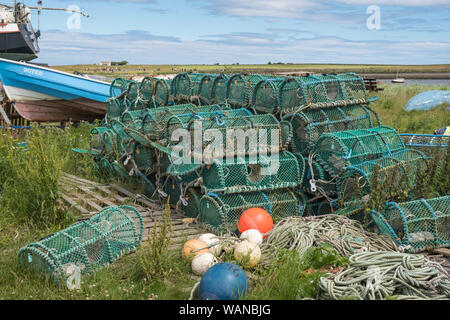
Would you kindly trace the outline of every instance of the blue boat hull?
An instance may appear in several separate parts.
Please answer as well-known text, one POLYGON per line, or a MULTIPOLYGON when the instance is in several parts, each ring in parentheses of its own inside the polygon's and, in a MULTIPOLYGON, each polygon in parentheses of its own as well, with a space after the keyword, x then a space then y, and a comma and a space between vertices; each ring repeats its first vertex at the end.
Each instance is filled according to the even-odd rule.
POLYGON ((106 113, 106 102, 109 98, 109 90, 110 84, 108 83, 29 64, 2 59, 0 59, 0 79, 3 85, 5 93, 14 104, 17 111, 21 116, 30 121, 45 122, 59 121, 59 122, 101 119, 106 113))

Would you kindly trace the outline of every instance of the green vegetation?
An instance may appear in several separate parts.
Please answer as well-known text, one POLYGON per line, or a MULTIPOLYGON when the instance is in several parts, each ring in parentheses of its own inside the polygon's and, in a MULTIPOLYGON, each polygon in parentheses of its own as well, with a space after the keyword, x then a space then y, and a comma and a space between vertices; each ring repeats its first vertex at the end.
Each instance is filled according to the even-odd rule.
POLYGON ((237 63, 229 65, 225 65, 218 63, 211 65, 124 65, 111 67, 107 67, 96 65, 81 65, 53 66, 55 69, 71 73, 75 71, 93 75, 100 75, 113 78, 118 77, 144 76, 148 75, 165 74, 172 74, 180 72, 235 73, 241 72, 254 73, 265 73, 286 72, 291 73, 300 72, 323 73, 340 73, 351 72, 372 74, 370 73, 395 74, 400 70, 401 74, 408 73, 450 73, 450 65, 368 65, 343 65, 321 64, 303 64, 279 63, 270 63, 263 65, 245 65, 237 63))
POLYGON ((379 115, 383 125, 395 128, 401 133, 416 133, 433 134, 434 130, 450 125, 450 115, 446 105, 427 111, 405 111, 404 108, 410 99, 421 92, 432 90, 449 90, 449 87, 441 86, 434 86, 412 85, 405 86, 399 85, 380 85, 385 90, 376 94, 380 99, 371 106, 379 115))

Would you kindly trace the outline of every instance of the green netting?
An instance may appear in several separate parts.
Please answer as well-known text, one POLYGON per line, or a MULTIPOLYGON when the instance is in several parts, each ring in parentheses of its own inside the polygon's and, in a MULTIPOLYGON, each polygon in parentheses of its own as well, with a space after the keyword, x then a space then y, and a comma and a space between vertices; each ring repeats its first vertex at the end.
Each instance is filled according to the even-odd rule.
POLYGON ((227 92, 226 96, 227 102, 234 107, 250 107, 253 94, 253 90, 257 83, 261 82, 260 81, 273 78, 273 75, 267 75, 253 74, 249 75, 235 74, 228 79, 227 84, 227 92))
MULTIPOLYGON (((214 103, 213 100, 213 88, 215 80, 220 76, 218 75, 207 75, 203 76, 200 82, 199 87, 198 94, 201 104, 205 105, 209 105, 214 103)), ((221 103, 225 101, 223 100, 222 99, 221 103)))
POLYGON ((82 274, 92 271, 100 267, 113 263, 121 256, 137 249, 142 240, 144 224, 141 215, 135 208, 127 206, 105 208, 91 218, 77 223, 66 229, 43 239, 36 243, 32 243, 18 251, 18 262, 23 267, 28 267, 34 270, 45 274, 61 284, 66 280, 68 267, 75 266, 79 268, 82 274))
POLYGON ((346 168, 343 174, 338 180, 338 191, 340 198, 346 201, 357 199, 364 195, 370 194, 372 183, 385 186, 384 192, 391 195, 400 193, 405 190, 409 190, 415 186, 417 182, 417 172, 426 168, 427 164, 425 155, 417 150, 410 149, 406 149, 373 161, 367 161, 357 165, 346 168), (376 181, 373 181, 373 176, 376 171, 378 165, 378 175, 376 181))
POLYGON ((112 99, 107 102, 106 113, 106 121, 109 122, 109 121, 114 119, 115 120, 119 119, 121 115, 122 115, 126 108, 125 104, 119 99, 112 99))
POLYGON ((302 183, 305 165, 304 160, 299 162, 298 158, 291 153, 286 151, 281 153, 273 159, 269 157, 265 158, 259 157, 252 158, 248 156, 244 159, 235 158, 231 161, 225 160, 216 160, 211 164, 202 169, 203 187, 206 193, 212 192, 215 193, 220 192, 225 194, 232 193, 248 192, 279 189, 284 188, 296 187, 302 183))
POLYGON ((340 107, 319 109, 307 109, 303 111, 287 114, 282 119, 288 121, 292 124, 294 137, 292 147, 294 151, 304 154, 307 154, 322 134, 359 129, 367 129, 381 124, 372 120, 372 111, 363 105, 352 105, 340 107))
MULTIPOLYGON (((193 142, 191 158, 195 159, 201 156, 203 162, 210 163, 215 159, 223 159, 225 156, 230 157, 262 154, 260 153, 270 154, 284 150, 290 142, 292 136, 290 131, 286 133, 286 130, 290 130, 290 126, 285 126, 281 123, 271 114, 264 115, 232 117, 217 117, 213 119, 199 119, 185 118, 180 121, 179 117, 168 123, 167 137, 171 137, 173 131, 179 128, 183 128, 189 130, 191 137, 191 141, 195 141, 195 130, 201 126, 203 132, 206 130, 214 129, 214 139, 202 139, 202 150, 209 150, 202 155, 199 155, 193 142), (220 148, 214 148, 219 144, 220 148)), ((237 108, 235 111, 242 110, 237 108)), ((173 146, 178 143, 172 143, 173 146)), ((242 109, 244 113, 246 109, 242 109)))
POLYGON ((413 253, 443 247, 450 247, 450 195, 438 198, 428 200, 422 199, 404 203, 398 203, 392 202, 387 204, 384 214, 375 211, 371 211, 371 215, 375 223, 379 228, 382 233, 389 234, 398 244, 402 246, 408 251, 413 253))
POLYGON ((231 78, 227 75, 223 74, 221 74, 214 79, 213 85, 211 93, 211 99, 212 103, 225 103, 227 95, 227 84, 229 78, 231 78))
POLYGON ((366 93, 364 81, 361 77, 351 73, 347 74, 339 75, 312 75, 304 77, 299 77, 297 78, 302 85, 306 94, 308 102, 312 104, 334 102, 342 100, 351 100, 366 99, 366 93))
POLYGON ((212 193, 203 196, 200 202, 200 215, 198 219, 199 222, 210 228, 223 231, 226 230, 233 232, 237 229, 237 224, 243 212, 248 209, 257 207, 262 208, 269 212, 275 220, 279 220, 289 216, 302 216, 305 209, 304 197, 298 198, 293 192, 288 189, 279 189, 279 190, 268 192, 255 192, 236 194, 223 195, 212 193))
POLYGON ((256 111, 266 113, 277 113, 279 110, 279 92, 283 84, 285 84, 285 78, 273 78, 271 79, 261 80, 254 86, 251 105, 256 111))
POLYGON ((151 105, 152 108, 156 108, 166 106, 168 105, 171 97, 170 93, 171 91, 172 80, 168 79, 156 79, 155 82, 155 87, 151 105))
POLYGON ((185 105, 178 105, 167 108, 158 108, 150 110, 143 120, 142 125, 141 132, 151 140, 159 141, 167 138, 167 128, 169 125, 169 121, 175 122, 179 119, 187 119, 193 117, 201 117, 216 116, 220 114, 228 115, 243 114, 243 112, 248 113, 250 112, 241 110, 230 112, 230 108, 226 106, 217 104, 208 106, 202 106, 198 107, 192 104, 187 104, 185 105))
POLYGON ((110 88, 110 97, 113 98, 118 97, 127 92, 128 90, 128 88, 129 84, 133 81, 120 78, 118 78, 112 81, 110 88))
MULTIPOLYGON (((324 169, 322 165, 313 159, 311 159, 311 164, 308 158, 305 164, 305 170, 303 183, 300 186, 301 189, 308 194, 317 196, 318 195, 334 196, 338 194, 337 190, 337 186, 336 179, 331 176, 328 171, 324 169)), ((297 153, 294 154, 298 157, 301 157, 301 155, 297 153)))
POLYGON ((171 86, 171 94, 174 98, 175 101, 180 102, 188 102, 193 101, 191 97, 197 97, 196 102, 198 101, 199 92, 200 88, 200 84, 203 77, 208 74, 192 73, 179 73, 173 80, 171 86))
POLYGON ((137 171, 147 176, 154 172, 157 169, 155 168, 156 162, 156 156, 153 148, 147 147, 140 144, 139 143, 135 143, 133 148, 132 159, 136 167, 137 171))
POLYGON ((317 158, 316 159, 329 171, 332 176, 339 176, 342 171, 347 167, 360 164, 367 161, 378 159, 391 154, 405 149, 404 145, 396 130, 388 127, 381 126, 368 129, 361 129, 322 134, 312 149, 317 158))
POLYGON ((96 127, 91 130, 90 134, 90 150, 91 154, 96 155, 103 155, 105 151, 105 143, 103 134, 109 130, 107 127, 96 127))
POLYGON ((139 97, 146 106, 150 106, 153 97, 155 92, 155 78, 149 77, 145 77, 141 82, 139 88, 139 97))

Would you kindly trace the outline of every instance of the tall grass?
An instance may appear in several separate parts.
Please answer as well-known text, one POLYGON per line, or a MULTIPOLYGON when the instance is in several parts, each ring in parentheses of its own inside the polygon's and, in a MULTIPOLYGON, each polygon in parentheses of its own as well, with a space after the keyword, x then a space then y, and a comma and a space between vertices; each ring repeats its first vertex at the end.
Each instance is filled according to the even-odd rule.
POLYGON ((71 149, 89 142, 88 125, 83 125, 79 128, 68 128, 64 130, 57 128, 40 128, 35 124, 32 129, 27 131, 17 139, 8 131, 3 131, 0 140, 0 184, 1 188, 0 201, 0 215, 4 218, 9 218, 16 222, 39 228, 47 227, 55 224, 59 225, 68 223, 65 211, 60 204, 59 178, 63 169, 71 172, 78 171, 90 172, 92 166, 87 163, 90 159, 82 160, 86 162, 82 165, 71 149), (18 143, 24 141, 24 146, 18 143))
POLYGON ((383 125, 389 126, 395 128, 401 133, 433 134, 434 130, 444 127, 450 124, 450 114, 447 109, 448 105, 443 105, 437 108, 427 111, 407 111, 404 109, 409 100, 416 95, 422 92, 432 90, 449 90, 449 88, 444 86, 434 86, 412 85, 405 86, 397 85, 382 85, 383 91, 376 94, 380 99, 371 106, 379 115, 383 125))

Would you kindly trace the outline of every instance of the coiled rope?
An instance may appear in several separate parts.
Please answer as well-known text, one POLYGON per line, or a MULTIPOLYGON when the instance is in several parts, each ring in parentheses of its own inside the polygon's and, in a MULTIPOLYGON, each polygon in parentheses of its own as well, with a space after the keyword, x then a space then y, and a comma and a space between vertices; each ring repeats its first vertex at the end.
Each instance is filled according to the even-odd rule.
POLYGON ((369 232, 365 230, 360 222, 342 216, 334 215, 326 215, 322 216, 302 217, 289 217, 283 220, 276 225, 273 230, 269 232, 267 237, 261 246, 261 250, 265 263, 270 263, 277 259, 276 249, 283 249, 294 250, 298 252, 302 257, 310 247, 319 245, 323 243, 329 243, 343 256, 349 256, 358 252, 379 251, 397 251, 398 249, 396 244, 390 237, 369 232))
POLYGON ((422 255, 415 255, 403 253, 383 252, 358 253, 349 257, 349 267, 335 275, 320 278, 318 299, 336 300, 351 296, 363 300, 379 300, 394 296, 400 300, 434 299, 432 300, 450 299, 450 277, 440 264, 430 261, 422 255))

